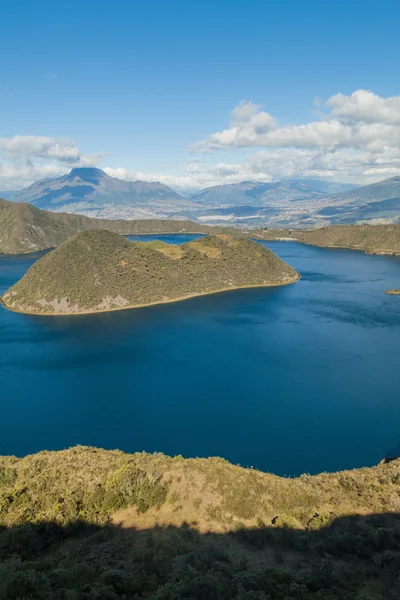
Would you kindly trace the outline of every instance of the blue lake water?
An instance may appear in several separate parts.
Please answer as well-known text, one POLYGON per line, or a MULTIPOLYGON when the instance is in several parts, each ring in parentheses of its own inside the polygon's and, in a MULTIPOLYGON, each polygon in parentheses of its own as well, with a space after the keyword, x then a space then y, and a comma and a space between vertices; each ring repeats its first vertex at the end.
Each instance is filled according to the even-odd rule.
MULTIPOLYGON (((354 251, 321 249, 283 242, 272 242, 267 245, 300 272, 303 278, 294 285, 227 292, 167 305, 87 316, 40 317, 16 314, 0 308, 0 454, 22 455, 44 449, 58 449, 78 444, 137 451, 161 452, 188 456, 221 456, 235 463, 287 475, 372 465, 382 459, 400 440, 400 297, 384 295, 384 288, 400 287, 400 258, 369 256, 354 251)), ((41 254, 20 256, 0 256, 0 294, 16 281, 41 254)), ((197 236, 158 236, 175 244, 197 236)))

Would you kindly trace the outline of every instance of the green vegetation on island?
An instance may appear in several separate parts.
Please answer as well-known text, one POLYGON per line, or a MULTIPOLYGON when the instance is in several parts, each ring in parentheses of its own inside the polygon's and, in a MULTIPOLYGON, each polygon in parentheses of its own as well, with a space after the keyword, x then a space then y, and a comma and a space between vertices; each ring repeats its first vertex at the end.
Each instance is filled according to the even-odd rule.
POLYGON ((11 202, 0 199, 0 253, 13 254, 32 252, 56 247, 75 233, 91 229, 104 229, 125 235, 181 233, 226 233, 232 235, 241 235, 268 240, 287 239, 322 247, 337 247, 362 250, 368 253, 400 254, 400 225, 337 225, 313 229, 271 229, 267 228, 242 230, 231 227, 223 227, 206 225, 187 220, 157 219, 132 220, 91 218, 84 215, 51 212, 39 209, 27 203, 11 202))
POLYGON ((104 229, 125 235, 184 233, 233 233, 235 229, 203 225, 186 220, 148 219, 139 220, 105 219, 90 218, 82 215, 51 212, 39 209, 28 203, 11 202, 0 199, 0 253, 7 254, 19 254, 43 250, 56 247, 68 238, 78 232, 93 229, 104 229))
POLYGON ((158 241, 148 242, 131 242, 119 235, 108 231, 92 230, 77 234, 43 257, 30 268, 24 277, 7 291, 2 298, 3 304, 12 310, 42 314, 67 314, 117 309, 174 301, 198 295, 243 287, 282 285, 296 281, 299 277, 296 271, 268 249, 246 238, 223 235, 208 236, 179 246, 158 241))
POLYGON ((220 458, 196 459, 170 458, 162 454, 133 454, 82 447, 58 452, 44 452, 22 458, 0 457, 0 600, 7 600, 246 600, 396 600, 400 595, 400 459, 392 460, 374 467, 288 479, 233 465, 220 458))

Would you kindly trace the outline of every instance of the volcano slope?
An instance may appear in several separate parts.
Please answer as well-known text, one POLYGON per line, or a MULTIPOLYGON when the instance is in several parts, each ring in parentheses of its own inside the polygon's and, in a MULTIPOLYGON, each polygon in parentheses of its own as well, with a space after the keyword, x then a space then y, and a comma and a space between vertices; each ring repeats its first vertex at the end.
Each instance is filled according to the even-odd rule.
POLYGON ((3 304, 11 310, 37 314, 74 314, 113 310, 181 300, 193 296, 240 288, 284 285, 300 279, 298 273, 268 249, 245 238, 226 235, 209 236, 177 246, 158 241, 146 242, 131 242, 119 235, 105 230, 90 230, 75 235, 35 263, 21 280, 9 289, 2 298, 3 304))

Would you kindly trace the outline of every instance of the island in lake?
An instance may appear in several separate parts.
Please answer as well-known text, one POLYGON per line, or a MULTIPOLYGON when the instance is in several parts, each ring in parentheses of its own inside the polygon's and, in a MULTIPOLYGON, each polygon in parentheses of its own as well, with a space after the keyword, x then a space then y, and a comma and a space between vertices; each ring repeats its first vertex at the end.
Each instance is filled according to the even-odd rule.
POLYGON ((338 225, 309 229, 287 229, 261 228, 241 229, 233 227, 214 226, 188 220, 158 219, 106 219, 92 218, 78 214, 57 213, 39 209, 26 202, 10 202, 0 198, 0 254, 16 254, 33 252, 56 247, 73 235, 81 231, 96 229, 104 229, 124 235, 182 233, 226 234, 237 235, 266 240, 276 240, 295 241, 304 244, 327 248, 344 248, 360 250, 370 254, 383 254, 400 255, 400 224, 376 225, 338 225))
POLYGON ((1 299, 5 307, 18 312, 54 315, 88 313, 121 309, 175 301, 194 296, 241 288, 285 285, 297 281, 300 276, 293 268, 279 258, 270 250, 244 237, 221 234, 209 236, 181 245, 171 245, 160 241, 144 242, 131 242, 119 234, 104 230, 88 230, 75 235, 36 262, 28 271, 25 276, 5 293, 1 299))
POLYGON ((240 231, 232 228, 219 227, 204 225, 187 220, 159 219, 131 219, 133 220, 91 218, 80 214, 58 213, 40 209, 26 202, 11 202, 0 198, 0 254, 20 254, 39 251, 56 247, 73 235, 81 231, 93 229, 106 229, 124 235, 183 233, 202 233, 206 234, 219 233, 240 233, 240 231))

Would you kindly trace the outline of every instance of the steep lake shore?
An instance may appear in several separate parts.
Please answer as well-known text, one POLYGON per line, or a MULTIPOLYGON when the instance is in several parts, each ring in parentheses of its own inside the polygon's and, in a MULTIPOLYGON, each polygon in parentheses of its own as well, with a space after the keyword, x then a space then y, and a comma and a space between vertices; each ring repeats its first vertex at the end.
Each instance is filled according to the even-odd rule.
POLYGON ((176 246, 159 241, 145 242, 132 242, 117 234, 104 230, 89 230, 72 237, 34 264, 25 276, 2 296, 3 305, 11 310, 28 314, 55 315, 86 314, 169 303, 228 290, 285 285, 297 281, 300 275, 291 267, 266 248, 244 237, 224 235, 208 236, 176 246))
MULTIPOLYGON (((267 242, 273 251, 302 274, 296 285, 242 289, 234 292, 201 296, 187 302, 156 305, 141 309, 60 318, 18 314, 0 307, 0 361, 3 376, 2 397, 3 417, 0 429, 0 454, 26 454, 45 448, 56 449, 82 443, 109 448, 140 449, 192 456, 222 456, 234 462, 285 475, 331 471, 376 464, 399 442, 398 378, 400 309, 395 297, 383 294, 383 290, 397 287, 400 265, 397 257, 372 256, 346 250, 320 249, 295 243, 267 242)), ((0 295, 19 280, 41 255, 0 256, 0 295)), ((161 238, 173 244, 195 240, 171 235, 161 238)))

